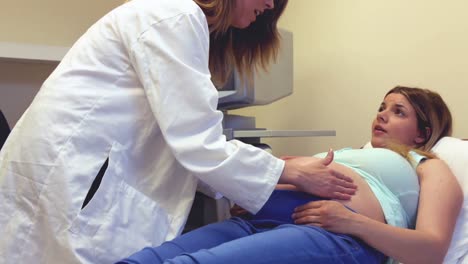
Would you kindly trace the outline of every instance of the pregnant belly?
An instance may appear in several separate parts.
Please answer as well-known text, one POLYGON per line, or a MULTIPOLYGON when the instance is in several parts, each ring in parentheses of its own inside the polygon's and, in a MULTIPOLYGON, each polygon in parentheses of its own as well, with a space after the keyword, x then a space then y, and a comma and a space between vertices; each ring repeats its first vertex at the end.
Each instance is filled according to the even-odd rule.
POLYGON ((385 219, 383 211, 380 204, 378 200, 371 189, 367 183, 357 172, 350 168, 340 164, 336 163, 331 163, 329 167, 347 176, 352 178, 355 185, 357 185, 357 189, 356 194, 352 196, 351 200, 344 201, 336 200, 339 202, 361 214, 378 221, 385 223, 385 219))
MULTIPOLYGON (((252 220, 272 220, 284 223, 293 223, 291 216, 296 207, 312 201, 323 200, 329 200, 324 198, 312 195, 307 193, 291 190, 275 190, 266 203, 257 214, 252 216, 252 220)), ((385 223, 385 218, 379 202, 365 180, 355 171, 345 166, 335 163, 328 165, 333 169, 353 179, 353 181, 357 186, 356 194, 349 200, 345 201, 341 200, 336 200, 344 205, 349 209, 363 215, 378 221, 385 223)))

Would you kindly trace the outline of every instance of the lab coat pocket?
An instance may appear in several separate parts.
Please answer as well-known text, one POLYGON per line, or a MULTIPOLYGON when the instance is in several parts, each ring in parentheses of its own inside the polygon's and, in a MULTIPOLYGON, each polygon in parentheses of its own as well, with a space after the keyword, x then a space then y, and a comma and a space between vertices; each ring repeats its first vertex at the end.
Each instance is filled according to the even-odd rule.
POLYGON ((93 197, 77 216, 69 229, 71 239, 74 240, 75 250, 82 262, 99 263, 112 263, 144 247, 162 243, 166 238, 169 227, 172 221, 172 217, 153 200, 125 182, 125 178, 129 176, 127 171, 125 151, 120 144, 114 142, 109 157, 108 166, 100 185, 93 197))
POLYGON ((108 160, 108 166, 101 180, 100 186, 98 187, 91 200, 80 210, 78 214, 73 220, 69 231, 74 234, 78 234, 82 236, 93 236, 97 231, 103 222, 103 219, 111 208, 117 197, 117 193, 123 177, 119 171, 122 152, 122 146, 119 142, 114 142, 109 153, 108 160))

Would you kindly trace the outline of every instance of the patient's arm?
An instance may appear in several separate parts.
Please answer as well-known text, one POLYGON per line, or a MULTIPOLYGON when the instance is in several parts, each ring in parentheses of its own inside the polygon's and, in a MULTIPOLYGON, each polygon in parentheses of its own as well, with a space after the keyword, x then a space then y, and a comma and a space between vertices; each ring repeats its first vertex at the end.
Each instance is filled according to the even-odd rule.
POLYGON ((458 215, 463 201, 463 194, 457 180, 448 167, 443 161, 436 159, 432 159, 426 161, 418 166, 417 170, 420 182, 420 194, 416 226, 415 230, 396 228, 388 225, 381 228, 373 223, 359 222, 354 226, 357 235, 384 253, 404 263, 442 263, 449 246, 456 221, 458 215), (387 239, 380 239, 385 236, 387 239), (405 240, 405 244, 400 242, 405 240), (426 253, 431 251, 431 255, 426 253))
POLYGON ((417 169, 421 187, 416 227, 415 230, 396 227, 379 222, 360 214, 352 213, 341 205, 334 201, 325 201, 313 202, 299 208, 293 217, 300 224, 307 224, 319 226, 334 232, 350 234, 360 238, 373 247, 402 263, 442 263, 449 246, 456 221, 463 199, 462 191, 454 175, 443 161, 436 159, 432 159, 420 164, 417 169))

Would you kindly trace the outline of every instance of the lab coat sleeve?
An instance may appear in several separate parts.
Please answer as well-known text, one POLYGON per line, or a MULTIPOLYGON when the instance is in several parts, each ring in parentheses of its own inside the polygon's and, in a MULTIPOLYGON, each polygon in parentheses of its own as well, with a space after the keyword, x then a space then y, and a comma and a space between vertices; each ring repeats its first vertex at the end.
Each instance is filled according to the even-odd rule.
POLYGON ((183 166, 208 185, 251 212, 257 212, 267 200, 274 188, 282 172, 284 165, 283 161, 262 150, 235 140, 227 142, 222 132, 222 113, 217 110, 218 93, 211 81, 208 63, 209 59, 209 30, 204 15, 201 11, 193 14, 181 14, 164 20, 154 24, 140 36, 130 49, 131 62, 141 81, 153 111, 164 137, 176 158, 183 166))
POLYGON ((222 194, 218 192, 210 186, 202 181, 200 180, 199 179, 197 187, 197 191, 202 193, 212 198, 216 199, 220 199, 224 196, 222 194))

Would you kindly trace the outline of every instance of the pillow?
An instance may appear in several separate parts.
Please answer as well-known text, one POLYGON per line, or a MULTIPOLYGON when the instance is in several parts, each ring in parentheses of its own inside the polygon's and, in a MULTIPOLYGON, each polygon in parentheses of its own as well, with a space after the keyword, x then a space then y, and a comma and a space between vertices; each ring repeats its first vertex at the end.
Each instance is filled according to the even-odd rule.
POLYGON ((468 256, 468 141, 464 141, 460 139, 451 137, 444 137, 436 144, 432 150, 438 155, 440 159, 444 160, 457 178, 463 190, 464 195, 464 199, 461 211, 458 217, 450 247, 444 260, 444 264, 453 263, 462 263, 463 259, 468 259, 467 254, 468 256))

